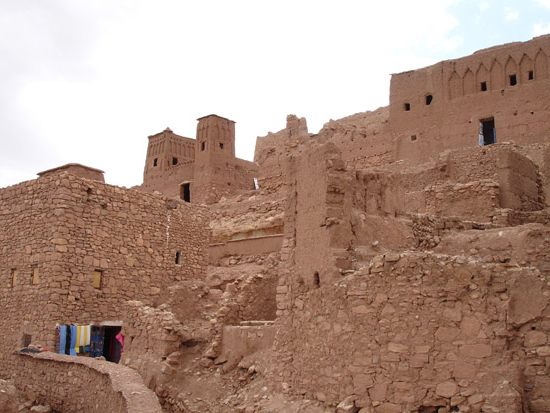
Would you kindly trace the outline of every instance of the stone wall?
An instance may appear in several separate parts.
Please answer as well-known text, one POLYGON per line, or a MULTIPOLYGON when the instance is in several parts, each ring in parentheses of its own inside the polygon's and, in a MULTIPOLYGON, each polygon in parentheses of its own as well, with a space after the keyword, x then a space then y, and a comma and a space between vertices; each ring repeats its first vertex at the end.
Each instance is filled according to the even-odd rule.
POLYGON ((514 141, 525 145, 543 141, 548 137, 549 104, 547 97, 550 86, 550 74, 548 68, 550 52, 550 36, 545 35, 523 43, 513 43, 480 51, 463 58, 441 62, 435 65, 421 69, 393 75, 390 88, 390 129, 397 139, 396 148, 397 159, 406 159, 416 163, 437 159, 439 153, 447 149, 478 146, 480 121, 494 119, 497 142, 514 141))
POLYGON ((281 328, 275 342, 281 364, 275 372, 278 381, 304 395, 335 405, 349 396, 356 398, 355 405, 379 412, 398 412, 437 411, 430 408, 454 406, 462 411, 499 411, 520 412, 523 397, 533 412, 543 412, 548 408, 547 359, 549 353, 550 311, 547 304, 550 293, 550 277, 532 268, 480 263, 469 258, 420 253, 403 253, 376 257, 367 269, 343 278, 338 282, 303 294, 293 293, 287 296, 291 315, 280 320, 281 328))
POLYGON ((67 356, 47 352, 35 354, 16 354, 16 371, 12 379, 15 384, 30 400, 49 405, 56 411, 67 413, 87 412, 94 413, 161 413, 162 411, 156 395, 144 385, 140 376, 132 369, 109 362, 88 358, 67 356))
POLYGON ((57 341, 56 324, 87 324, 121 320, 122 306, 125 301, 138 299, 146 305, 161 304, 168 296, 167 287, 180 280, 204 277, 207 263, 208 232, 206 228, 207 212, 202 208, 177 200, 112 186, 76 177, 65 172, 12 186, 0 190, 0 227, 4 228, 0 236, 0 292, 3 298, 0 302, 0 312, 11 316, 0 320, 4 338, 0 344, 1 376, 14 367, 9 361, 11 351, 23 344, 23 335, 28 335, 32 343, 54 348, 57 341), (94 272, 101 272, 101 284, 94 289, 94 272))
POLYGON ((168 310, 145 306, 140 301, 130 301, 125 304, 123 317, 124 325, 122 332, 125 338, 124 349, 121 359, 121 363, 134 369, 140 373, 148 387, 154 389, 163 381, 164 376, 173 373, 171 365, 166 361, 169 356, 179 350, 183 343, 189 342, 198 336, 196 332, 180 323, 172 312, 168 310))

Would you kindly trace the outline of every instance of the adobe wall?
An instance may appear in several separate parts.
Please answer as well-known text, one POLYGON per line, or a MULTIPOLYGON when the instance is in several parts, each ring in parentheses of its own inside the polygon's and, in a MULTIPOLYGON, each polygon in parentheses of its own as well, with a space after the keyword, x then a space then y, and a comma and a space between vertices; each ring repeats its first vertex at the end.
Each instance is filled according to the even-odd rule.
POLYGON ((189 168, 192 174, 192 167, 195 157, 195 140, 175 134, 167 127, 164 131, 148 137, 148 145, 145 163, 143 179, 143 186, 147 189, 156 185, 162 185, 166 174, 171 175, 166 171, 173 170, 179 170, 179 172, 185 174, 189 168), (184 167, 182 172, 181 164, 191 165, 191 167, 184 167))
POLYGON ((145 192, 152 192, 157 191, 167 196, 182 199, 181 188, 182 183, 190 183, 191 194, 193 194, 194 160, 182 160, 176 165, 172 165, 157 171, 149 172, 146 180, 140 185, 133 188, 141 190, 145 192))
POLYGON ((481 222, 493 222, 500 213, 499 209, 508 208, 519 211, 535 211, 543 209, 547 202, 544 196, 543 180, 548 178, 540 172, 545 171, 542 161, 538 166, 525 152, 521 147, 511 144, 497 144, 488 146, 445 151, 439 155, 437 162, 411 167, 398 162, 387 167, 372 168, 356 171, 356 178, 354 182, 354 204, 358 210, 364 213, 389 217, 415 213, 454 217, 481 222))
POLYGON ((104 171, 75 163, 70 163, 65 165, 41 172, 37 174, 40 177, 44 177, 59 173, 62 171, 65 171, 73 175, 83 178, 105 182, 104 177, 104 171))
POLYGON ((340 276, 334 268, 346 269, 348 256, 346 249, 350 246, 351 232, 349 216, 351 208, 351 192, 349 188, 352 177, 347 173, 339 152, 334 144, 315 145, 300 155, 294 155, 290 158, 286 175, 288 197, 285 212, 285 238, 283 248, 293 248, 292 257, 293 275, 306 289, 315 288, 340 276))
POLYGON ((392 75, 390 90, 390 129, 396 139, 396 158, 418 163, 437 159, 438 154, 447 149, 478 146, 479 121, 494 117, 497 142, 515 141, 523 145, 546 141, 549 132, 550 104, 547 98, 550 87, 549 61, 550 49, 550 35, 545 35, 523 43, 513 43, 479 51, 468 57, 441 62, 426 68, 392 75), (512 74, 516 77, 516 85, 510 85, 512 74))
POLYGON ((376 257, 369 267, 332 284, 304 293, 293 292, 288 297, 289 314, 282 319, 275 345, 280 362, 274 370, 276 380, 298 393, 334 405, 353 395, 356 407, 366 407, 377 412, 415 412, 424 409, 455 406, 464 411, 496 411, 521 412, 523 399, 533 413, 547 411, 550 401, 546 361, 550 351, 548 336, 550 330, 549 277, 532 268, 480 263, 467 258, 423 253, 402 253, 376 257))
POLYGON ((67 413, 89 412, 94 413, 161 413, 162 411, 156 395, 144 385, 140 376, 132 369, 109 362, 81 357, 74 357, 46 352, 35 354, 16 354, 16 372, 11 379, 24 394, 33 401, 49 405, 56 411, 67 413))
POLYGON ((395 160, 395 140, 389 129, 389 107, 382 107, 374 111, 359 113, 341 119, 328 121, 319 132, 319 139, 333 142, 341 150, 343 159, 347 165, 357 168, 370 167, 386 164, 395 160))
POLYGON ((239 362, 245 357, 262 350, 271 350, 277 330, 272 323, 267 322, 261 323, 259 322, 254 324, 234 326, 224 326, 222 333, 222 345, 218 362, 223 361, 225 370, 228 371, 236 367, 239 362))
POLYGON ((262 195, 277 194, 284 194, 286 191, 286 182, 285 169, 289 154, 293 149, 298 147, 302 143, 308 141, 310 137, 307 126, 307 122, 305 118, 299 118, 294 115, 288 115, 286 119, 286 128, 276 133, 270 133, 264 137, 257 137, 256 142, 254 160, 259 166, 259 174, 258 176, 259 188, 262 195))
POLYGON ((4 376, 15 367, 9 353, 22 344, 22 334, 32 335, 32 343, 54 348, 56 343, 56 324, 87 324, 121 320, 122 304, 127 300, 141 300, 145 305, 160 304, 166 300, 168 287, 180 280, 204 277, 207 263, 208 234, 206 227, 208 216, 206 209, 177 200, 112 186, 76 177, 66 172, 6 188, 0 189, 0 227, 4 228, 0 236, 0 292, 3 298, 0 302, 0 312, 12 315, 0 320, 0 327, 4 333, 0 348, 0 375, 4 376), (102 271, 102 284, 100 289, 93 288, 93 271, 102 271), (38 271, 38 284, 32 286, 31 275, 36 267, 38 271), (17 283, 12 287, 12 269, 17 269, 17 283), (176 252, 180 253, 180 266, 175 263, 176 252))
POLYGON ((230 240, 225 243, 211 244, 209 248, 209 264, 214 265, 220 262, 222 258, 237 255, 245 255, 245 256, 266 254, 280 251, 282 246, 283 234, 279 235, 269 235, 257 237, 230 240))
POLYGON ((191 202, 196 203, 212 204, 217 202, 223 197, 231 196, 250 191, 255 189, 254 182, 254 178, 258 176, 258 166, 252 162, 247 161, 235 158, 228 161, 221 161, 217 158, 213 158, 212 163, 200 165, 196 162, 194 173, 194 180, 192 185, 191 202))

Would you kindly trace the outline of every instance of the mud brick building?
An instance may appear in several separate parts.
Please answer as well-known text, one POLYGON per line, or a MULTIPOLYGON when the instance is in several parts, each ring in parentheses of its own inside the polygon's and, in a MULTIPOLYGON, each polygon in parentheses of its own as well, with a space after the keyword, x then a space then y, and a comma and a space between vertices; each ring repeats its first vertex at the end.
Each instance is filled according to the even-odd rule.
POLYGON ((550 78, 549 65, 550 47, 547 35, 524 43, 514 43, 479 51, 465 58, 445 61, 423 69, 393 75, 391 81, 389 115, 390 130, 396 136, 396 158, 417 162, 435 159, 442 150, 514 140, 521 144, 530 144, 544 141, 548 138, 549 104, 546 85, 550 78))
POLYGON ((177 135, 168 128, 162 132, 148 137, 149 141, 144 171, 143 184, 138 188, 149 192, 157 191, 169 196, 178 197, 186 202, 211 204, 219 200, 223 196, 232 195, 255 188, 254 180, 259 172, 256 164, 235 157, 235 122, 216 115, 209 115, 198 119, 196 139, 192 139, 177 135))
POLYGON ((71 165, 40 173, 40 178, 0 190, 0 252, 0 288, 2 300, 0 300, 0 326, 3 338, 0 344, 0 367, 3 376, 12 369, 13 349, 35 343, 54 349, 57 343, 56 326, 65 324, 118 326, 122 325, 122 305, 129 300, 139 300, 148 305, 159 305, 166 301, 169 286, 181 280, 204 277, 207 261, 206 248, 208 237, 205 227, 208 215, 205 209, 179 200, 108 185, 102 182, 103 177, 99 170, 76 165, 71 165), (78 172, 101 179, 82 178, 78 172))

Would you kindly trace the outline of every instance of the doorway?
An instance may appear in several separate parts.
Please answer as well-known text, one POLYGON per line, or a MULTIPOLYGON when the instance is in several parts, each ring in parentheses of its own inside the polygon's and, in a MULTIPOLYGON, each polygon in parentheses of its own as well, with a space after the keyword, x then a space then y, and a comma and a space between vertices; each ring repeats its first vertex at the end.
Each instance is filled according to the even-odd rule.
POLYGON ((180 188, 180 198, 186 202, 190 202, 190 183, 183 183, 180 188))
POLYGON ((122 326, 103 326, 104 330, 103 355, 107 361, 119 363, 121 356, 123 348, 123 336, 120 334, 122 326))
POLYGON ((496 143, 496 131, 494 118, 488 118, 480 120, 479 127, 479 146, 484 146, 496 143))

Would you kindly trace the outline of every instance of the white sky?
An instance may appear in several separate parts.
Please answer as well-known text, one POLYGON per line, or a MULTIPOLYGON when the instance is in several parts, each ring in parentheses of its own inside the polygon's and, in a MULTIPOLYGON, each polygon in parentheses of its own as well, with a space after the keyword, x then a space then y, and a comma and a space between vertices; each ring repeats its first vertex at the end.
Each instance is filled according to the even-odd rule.
POLYGON ((169 127, 177 134, 194 138, 197 118, 213 113, 236 121, 237 156, 252 160, 256 137, 285 128, 287 113, 307 117, 310 132, 317 132, 326 121, 388 105, 390 73, 415 69, 446 59, 461 57, 482 48, 513 41, 523 41, 550 32, 550 0, 419 0, 415 1, 319 0, 193 0, 0 0, 0 188, 37 177, 35 173, 73 161, 106 171, 106 182, 129 187, 141 183, 148 136, 169 127))

